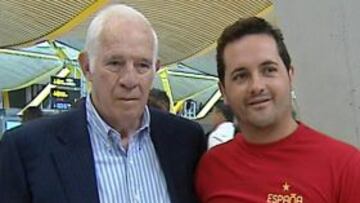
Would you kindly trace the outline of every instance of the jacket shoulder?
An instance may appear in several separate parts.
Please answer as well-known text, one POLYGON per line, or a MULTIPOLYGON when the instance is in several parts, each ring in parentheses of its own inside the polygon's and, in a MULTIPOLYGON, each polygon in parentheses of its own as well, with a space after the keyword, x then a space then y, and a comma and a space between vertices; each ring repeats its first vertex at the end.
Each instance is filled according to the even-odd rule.
POLYGON ((40 118, 26 123, 18 127, 5 132, 3 139, 13 139, 18 140, 27 139, 25 140, 34 139, 39 139, 39 137, 46 136, 62 130, 68 128, 71 123, 76 122, 82 122, 78 119, 81 119, 81 115, 80 111, 76 110, 66 112, 55 115, 40 118))
POLYGON ((155 109, 150 109, 151 118, 151 122, 153 121, 156 125, 160 125, 165 128, 169 128, 180 129, 180 128, 190 130, 201 131, 203 134, 203 130, 201 126, 197 123, 188 119, 165 112, 162 112, 155 109))

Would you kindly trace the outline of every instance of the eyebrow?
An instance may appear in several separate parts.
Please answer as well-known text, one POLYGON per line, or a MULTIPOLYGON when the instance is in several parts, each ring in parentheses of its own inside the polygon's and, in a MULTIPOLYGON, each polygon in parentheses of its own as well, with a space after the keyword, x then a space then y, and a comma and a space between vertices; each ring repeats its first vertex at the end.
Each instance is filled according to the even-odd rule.
POLYGON ((151 64, 153 63, 153 60, 150 60, 145 58, 141 58, 140 60, 141 62, 145 62, 151 64))
POLYGON ((236 67, 238 68, 234 68, 236 69, 232 71, 230 75, 232 76, 233 75, 239 72, 247 71, 246 70, 246 68, 244 67, 236 67))
MULTIPOLYGON (((113 55, 107 58, 104 59, 106 60, 123 60, 126 58, 120 55, 113 55)), ((151 59, 144 58, 140 58, 136 59, 135 57, 135 60, 139 60, 139 61, 148 63, 152 64, 153 62, 153 60, 151 59)))
POLYGON ((270 65, 278 65, 278 63, 274 61, 268 60, 265 61, 260 64, 261 66, 270 65))
POLYGON ((105 60, 122 60, 125 58, 123 56, 117 55, 112 55, 110 56, 105 58, 105 60))
MULTIPOLYGON (((267 60, 263 62, 259 65, 261 66, 272 65, 278 65, 278 63, 274 61, 270 60, 267 60)), ((246 68, 241 66, 241 67, 234 68, 236 69, 232 71, 230 75, 232 75, 238 72, 246 71, 246 68)))

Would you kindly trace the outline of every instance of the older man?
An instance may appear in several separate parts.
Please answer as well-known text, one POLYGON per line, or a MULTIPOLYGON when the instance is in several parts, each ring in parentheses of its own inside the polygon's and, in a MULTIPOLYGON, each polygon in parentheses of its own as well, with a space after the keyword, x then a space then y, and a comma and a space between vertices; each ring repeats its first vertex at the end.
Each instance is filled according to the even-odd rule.
POLYGON ((148 109, 146 104, 158 62, 157 57, 157 36, 147 19, 138 11, 123 5, 113 5, 100 12, 93 20, 89 27, 84 51, 79 58, 83 72, 92 85, 92 91, 83 104, 77 109, 54 117, 33 122, 5 134, 0 146, 0 201, 8 203, 83 203, 117 203, 140 202, 148 203, 173 202, 196 202, 193 187, 193 171, 200 156, 205 149, 205 143, 202 130, 198 124, 161 112, 148 109))

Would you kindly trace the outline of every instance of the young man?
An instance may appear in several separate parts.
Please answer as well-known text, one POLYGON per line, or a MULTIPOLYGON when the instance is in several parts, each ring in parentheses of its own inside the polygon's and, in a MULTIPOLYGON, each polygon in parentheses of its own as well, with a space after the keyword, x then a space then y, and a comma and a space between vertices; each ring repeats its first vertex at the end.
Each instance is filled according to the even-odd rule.
POLYGON ((206 145, 201 127, 190 121, 154 110, 148 109, 146 105, 157 65, 157 52, 158 46, 156 34, 148 21, 141 13, 125 5, 112 5, 99 13, 92 21, 88 30, 84 52, 80 55, 79 59, 83 72, 92 85, 91 92, 78 108, 63 114, 29 123, 20 128, 6 133, 0 143, 0 201, 6 203, 124 203, 133 202, 144 203, 197 202, 193 184, 193 173, 198 160, 206 145))
POLYGON ((226 102, 230 105, 240 124, 242 133, 233 140, 209 151, 201 160, 198 169, 196 184, 198 195, 203 203, 236 203, 240 202, 259 203, 301 203, 305 202, 328 203, 351 203, 360 202, 360 154, 358 149, 331 138, 314 130, 302 123, 293 119, 290 93, 292 88, 293 68, 281 32, 273 27, 263 19, 255 17, 250 17, 236 22, 225 29, 218 41, 217 52, 218 73, 220 81, 219 85, 226 102))

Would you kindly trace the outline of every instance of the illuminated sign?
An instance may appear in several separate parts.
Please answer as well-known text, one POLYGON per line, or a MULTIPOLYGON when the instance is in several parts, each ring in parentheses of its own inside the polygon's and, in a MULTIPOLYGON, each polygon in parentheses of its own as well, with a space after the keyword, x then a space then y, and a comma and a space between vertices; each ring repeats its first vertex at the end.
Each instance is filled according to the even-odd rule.
POLYGON ((59 99, 63 99, 64 100, 68 99, 72 100, 80 98, 80 90, 67 89, 63 88, 52 88, 50 92, 51 96, 51 97, 59 99))
POLYGON ((69 78, 64 78, 55 76, 51 76, 51 84, 58 86, 67 87, 76 88, 80 88, 80 79, 73 78, 67 77, 69 78))
POLYGON ((64 110, 69 110, 76 100, 77 101, 81 96, 80 90, 81 84, 81 80, 79 79, 69 77, 63 78, 64 77, 51 76, 51 84, 55 86, 54 88, 51 88, 50 95, 51 95, 50 100, 51 106, 53 109, 64 110))
POLYGON ((52 104, 52 108, 54 109, 63 110, 69 110, 71 108, 72 104, 68 102, 56 101, 55 100, 52 104))
POLYGON ((62 110, 66 110, 70 109, 73 103, 80 98, 80 90, 71 89, 69 88, 60 87, 58 88, 52 88, 50 92, 51 97, 50 99, 51 103, 51 107, 54 109, 62 110))
POLYGON ((69 93, 68 95, 67 91, 57 89, 53 89, 55 90, 51 92, 53 93, 51 93, 53 97, 58 98, 67 98, 69 97, 69 93))

